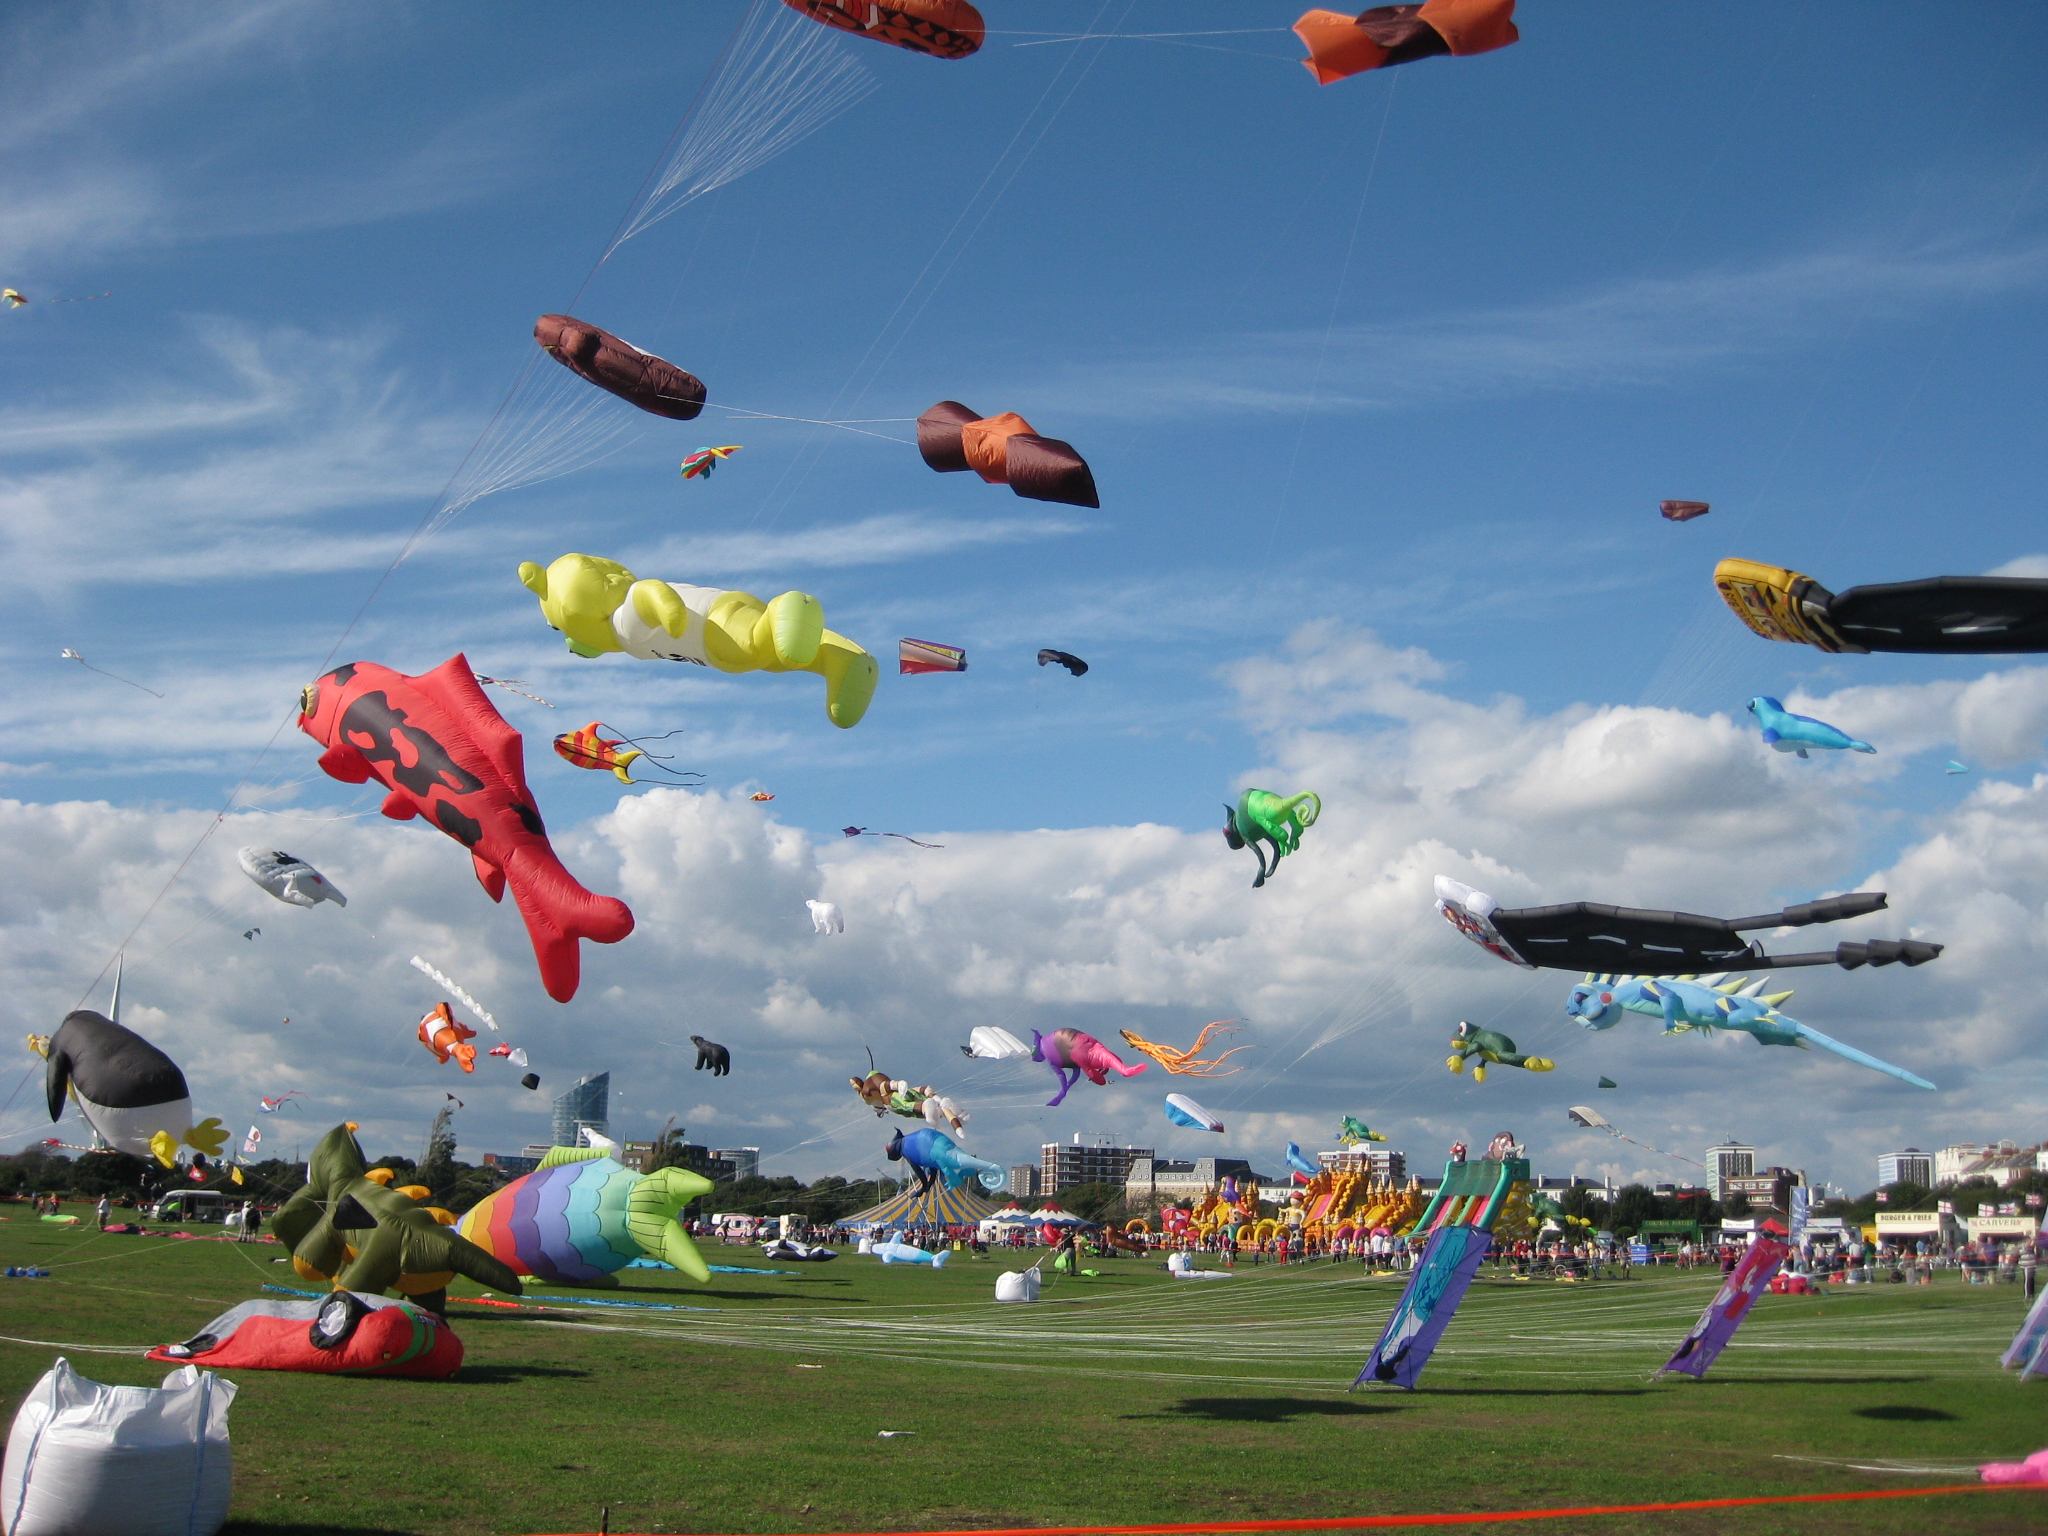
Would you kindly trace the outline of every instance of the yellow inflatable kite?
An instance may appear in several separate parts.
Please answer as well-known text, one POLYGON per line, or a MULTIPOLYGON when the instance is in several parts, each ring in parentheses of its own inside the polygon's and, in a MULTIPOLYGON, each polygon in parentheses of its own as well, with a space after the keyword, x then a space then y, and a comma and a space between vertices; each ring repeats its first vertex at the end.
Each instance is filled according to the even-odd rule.
POLYGON ((530 561, 519 566, 519 578, 538 598, 548 624, 565 635, 569 651, 585 658, 618 651, 640 658, 688 662, 728 672, 808 670, 826 679, 828 716, 844 729, 859 723, 871 701, 880 671, 874 658, 857 644, 825 628, 821 604, 809 594, 790 590, 765 603, 753 594, 640 579, 616 561, 574 553, 562 556, 545 569, 530 561))

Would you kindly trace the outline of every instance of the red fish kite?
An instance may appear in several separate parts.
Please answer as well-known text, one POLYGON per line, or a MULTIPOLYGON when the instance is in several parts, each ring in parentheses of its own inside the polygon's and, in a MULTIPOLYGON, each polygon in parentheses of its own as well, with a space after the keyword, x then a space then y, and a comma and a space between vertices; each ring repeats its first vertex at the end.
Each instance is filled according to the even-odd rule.
POLYGON ((946 59, 965 58, 979 49, 986 34, 982 15, 966 0, 784 0, 790 7, 823 24, 926 55, 946 59))
POLYGON ((545 988, 559 1002, 573 998, 580 978, 579 938, 609 944, 627 937, 634 925, 631 912, 619 899, 591 894, 565 869, 554 852, 524 776, 522 741, 483 694, 465 658, 459 654, 428 673, 412 677, 372 662, 345 663, 302 690, 299 726, 326 749, 318 761, 323 771, 341 782, 359 784, 375 778, 389 789, 381 811, 395 821, 420 816, 470 849, 479 881, 493 901, 501 900, 508 883, 529 932, 545 988))
POLYGON ((899 672, 903 675, 948 672, 964 672, 968 666, 964 649, 905 637, 899 641, 899 672))
POLYGON ((593 722, 578 730, 557 735, 552 742, 556 754, 574 766, 597 770, 609 769, 622 783, 635 783, 628 770, 630 764, 644 755, 640 750, 628 748, 623 740, 608 739, 603 736, 601 722, 593 722))
POLYGON ((1674 500, 1665 500, 1660 502, 1660 512, 1665 519, 1676 522, 1685 522, 1706 514, 1710 511, 1710 504, 1705 502, 1674 500))
POLYGON ((1019 497, 1099 509, 1098 493, 1088 465, 1068 442, 1038 435, 1025 419, 1013 412, 983 419, 961 403, 943 399, 917 418, 918 448, 927 465, 937 472, 974 471, 991 484, 1008 484, 1019 497))
POLYGON ((603 330, 567 315, 545 314, 536 323, 534 332, 537 343, 559 362, 589 382, 652 414, 675 420, 691 420, 699 415, 706 399, 706 386, 692 374, 603 330))
POLYGON ((1322 85, 1360 73, 1438 55, 1465 56, 1500 49, 1520 39, 1512 19, 1516 0, 1428 0, 1424 5, 1400 4, 1370 8, 1354 17, 1321 9, 1309 10, 1292 27, 1311 55, 1302 63, 1322 85))

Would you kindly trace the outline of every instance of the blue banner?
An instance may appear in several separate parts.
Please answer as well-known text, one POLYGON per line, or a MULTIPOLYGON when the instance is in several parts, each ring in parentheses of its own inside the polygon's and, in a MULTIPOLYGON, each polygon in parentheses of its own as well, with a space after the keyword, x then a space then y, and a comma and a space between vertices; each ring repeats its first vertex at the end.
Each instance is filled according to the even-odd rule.
POLYGON ((1431 1235, 1426 1248, 1380 1338, 1353 1386, 1376 1380, 1411 1390, 1452 1317, 1490 1247, 1490 1234, 1472 1227, 1448 1226, 1431 1235))

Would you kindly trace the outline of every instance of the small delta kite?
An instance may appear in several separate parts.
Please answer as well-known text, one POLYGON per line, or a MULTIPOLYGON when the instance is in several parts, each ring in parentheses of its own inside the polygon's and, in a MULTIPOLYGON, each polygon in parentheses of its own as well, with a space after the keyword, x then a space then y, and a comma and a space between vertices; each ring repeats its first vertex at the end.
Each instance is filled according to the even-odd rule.
POLYGON ((686 479, 708 479, 719 463, 741 449, 741 445, 700 448, 687 456, 681 462, 681 476, 686 479))
POLYGON ((951 672, 964 672, 968 666, 964 649, 905 637, 899 641, 899 673, 905 675, 951 672))

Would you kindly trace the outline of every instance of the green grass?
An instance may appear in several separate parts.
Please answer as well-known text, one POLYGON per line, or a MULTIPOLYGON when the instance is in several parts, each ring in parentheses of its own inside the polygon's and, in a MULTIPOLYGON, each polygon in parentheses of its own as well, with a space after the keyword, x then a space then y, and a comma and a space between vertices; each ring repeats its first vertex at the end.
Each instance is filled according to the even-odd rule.
MULTIPOLYGON (((715 1275, 705 1288, 650 1270, 609 1296, 714 1309, 668 1313, 562 1307, 546 1315, 454 1307, 468 1360, 452 1384, 237 1372, 235 1532, 512 1533, 594 1531, 603 1505, 616 1532, 787 1532, 1256 1519, 1626 1503, 1972 1481, 1960 1468, 2048 1446, 2048 1386, 2022 1387, 1996 1365, 2024 1310, 2017 1287, 1838 1287, 1821 1298, 1767 1298, 1705 1382, 1648 1380, 1713 1291, 1705 1274, 1580 1285, 1483 1280, 1474 1287, 1416 1392, 1345 1392, 1398 1293, 1399 1282, 1321 1265, 1245 1270, 1232 1281, 1186 1285, 1134 1260, 1102 1261, 1099 1280, 1058 1280, 1039 1306, 996 1306, 992 1278, 1006 1263, 957 1255, 943 1272, 850 1256, 785 1277, 715 1275), (1939 1471, 1888 1475, 1838 1464, 1887 1460, 1939 1471)), ((296 1286, 275 1247, 114 1236, 41 1225, 19 1208, 0 1229, 0 1264, 47 1264, 54 1279, 0 1282, 0 1381, 12 1405, 60 1351, 89 1377, 154 1385, 168 1368, 138 1359, 142 1347, 181 1338, 267 1281, 296 1286)), ((1474 1530, 1747 1533, 2048 1531, 2048 1497, 2000 1492, 1954 1498, 1470 1527, 1474 1530)), ((756 1250, 727 1248, 711 1261, 762 1265, 756 1250)))

